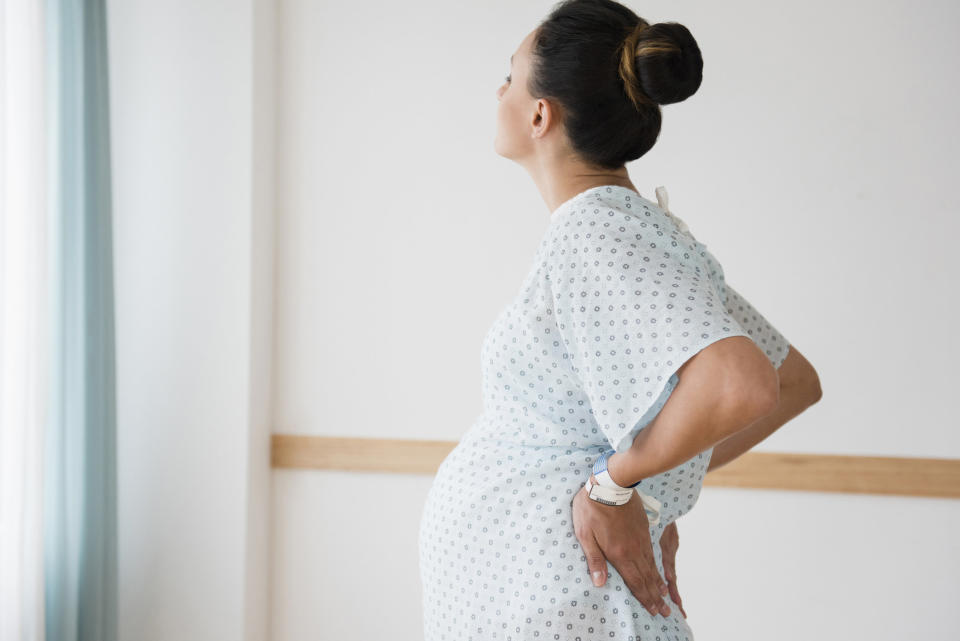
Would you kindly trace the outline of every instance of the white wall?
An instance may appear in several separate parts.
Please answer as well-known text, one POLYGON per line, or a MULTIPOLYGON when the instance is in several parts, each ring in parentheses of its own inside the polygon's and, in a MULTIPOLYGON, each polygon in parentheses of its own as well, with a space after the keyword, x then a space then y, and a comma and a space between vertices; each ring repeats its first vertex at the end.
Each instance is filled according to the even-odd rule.
MULTIPOLYGON (((770 3, 742 0, 731 3, 628 2, 648 20, 683 22, 697 38, 705 59, 703 85, 689 101, 664 108, 664 126, 655 149, 629 168, 635 184, 650 199, 659 184, 668 187, 671 207, 723 262, 728 278, 817 366, 825 393, 822 402, 761 444, 757 450, 865 455, 959 457, 960 437, 951 396, 958 354, 955 239, 960 197, 955 189, 958 99, 954 80, 960 45, 953 32, 960 16, 957 3, 857 2, 770 3)), ((552 7, 551 1, 343 3, 284 0, 280 12, 278 240, 275 432, 458 440, 480 411, 479 341, 526 272, 549 212, 524 171, 493 153, 495 95, 516 45, 552 7)), ((706 487, 695 510, 680 522, 679 582, 691 625, 703 639, 862 639, 941 638, 960 627, 960 501, 706 487)), ((277 470, 275 477, 274 641, 328 638, 422 639, 415 533, 430 478, 423 476, 277 470), (337 492, 347 486, 375 499, 358 506, 337 492)))
POLYGON ((273 115, 272 3, 264 1, 153 2, 125 0, 108 3, 117 309, 120 559, 120 639, 142 641, 267 639, 269 618, 269 465, 272 286, 273 115))

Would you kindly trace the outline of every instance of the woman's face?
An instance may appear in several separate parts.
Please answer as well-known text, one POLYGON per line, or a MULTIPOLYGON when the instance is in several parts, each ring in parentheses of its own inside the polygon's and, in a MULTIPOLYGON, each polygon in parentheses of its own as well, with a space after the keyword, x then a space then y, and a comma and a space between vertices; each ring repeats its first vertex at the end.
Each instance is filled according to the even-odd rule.
POLYGON ((516 160, 520 160, 530 157, 533 151, 533 136, 540 121, 537 102, 528 92, 526 86, 530 64, 530 53, 536 30, 529 33, 512 56, 510 63, 510 74, 497 91, 497 98, 499 102, 497 109, 497 126, 494 144, 496 153, 504 157, 516 160))

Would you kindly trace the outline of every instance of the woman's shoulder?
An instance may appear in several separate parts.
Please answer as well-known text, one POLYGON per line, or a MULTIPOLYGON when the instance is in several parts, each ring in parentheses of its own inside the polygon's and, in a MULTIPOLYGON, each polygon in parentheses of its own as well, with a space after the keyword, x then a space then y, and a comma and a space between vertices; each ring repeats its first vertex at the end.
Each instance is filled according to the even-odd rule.
POLYGON ((649 263, 655 260, 662 260, 694 266, 705 263, 708 255, 705 245, 697 241, 689 232, 682 230, 678 221, 657 204, 637 194, 610 196, 601 193, 593 198, 581 200, 552 222, 546 240, 547 262, 557 268, 570 268, 585 263, 598 267, 604 264, 612 266, 619 261, 649 263))

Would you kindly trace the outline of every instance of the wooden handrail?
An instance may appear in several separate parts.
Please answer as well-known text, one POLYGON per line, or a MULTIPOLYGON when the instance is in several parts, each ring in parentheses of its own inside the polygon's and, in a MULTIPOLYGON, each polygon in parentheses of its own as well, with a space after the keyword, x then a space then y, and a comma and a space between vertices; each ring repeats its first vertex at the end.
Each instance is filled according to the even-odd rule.
MULTIPOLYGON (((960 459, 885 457, 759 452, 750 451, 705 475, 704 486, 711 486, 951 498, 960 498, 960 459)), ((433 475, 442 461, 457 444, 453 441, 402 439, 356 438, 282 434, 272 434, 271 459, 273 467, 385 472, 433 475)))

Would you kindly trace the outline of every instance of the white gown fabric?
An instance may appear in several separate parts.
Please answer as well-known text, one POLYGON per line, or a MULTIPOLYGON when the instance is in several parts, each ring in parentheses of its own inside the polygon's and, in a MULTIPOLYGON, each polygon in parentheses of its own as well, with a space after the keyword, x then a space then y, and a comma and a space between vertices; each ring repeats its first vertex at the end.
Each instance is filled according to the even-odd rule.
MULTIPOLYGON (((581 192, 554 210, 530 270, 514 299, 499 313, 483 340, 481 351, 483 412, 440 466, 428 494, 420 522, 419 547, 425 641, 528 641, 533 639, 651 641, 693 641, 693 632, 669 595, 670 616, 651 615, 633 595, 611 563, 605 585, 594 587, 573 529, 571 502, 584 484, 598 455, 611 447, 622 452, 663 407, 679 379, 675 373, 690 357, 717 340, 733 336, 750 336, 778 368, 790 348, 784 337, 725 281, 720 263, 667 208, 665 189, 657 188, 658 204, 623 186, 600 186, 581 192)), ((675 468, 643 480, 636 489, 660 502, 659 520, 650 530, 657 567, 664 576, 659 539, 664 528, 695 506, 712 452, 710 448, 675 468)))

